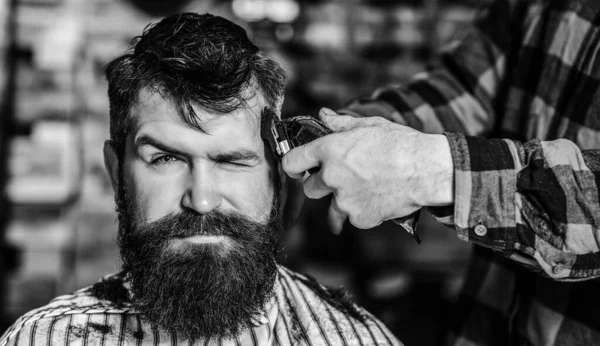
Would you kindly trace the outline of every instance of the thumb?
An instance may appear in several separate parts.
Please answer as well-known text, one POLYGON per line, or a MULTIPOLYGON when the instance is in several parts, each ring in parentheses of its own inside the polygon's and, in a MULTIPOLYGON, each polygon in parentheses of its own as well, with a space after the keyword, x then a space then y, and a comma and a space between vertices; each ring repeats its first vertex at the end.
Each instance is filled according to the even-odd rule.
POLYGON ((330 109, 326 108, 321 108, 319 115, 320 120, 328 126, 332 130, 335 132, 341 132, 348 131, 360 125, 359 119, 351 116, 344 115, 340 115, 330 109))
POLYGON ((357 118, 352 116, 346 115, 341 115, 328 108, 322 108, 319 113, 320 120, 328 126, 332 130, 335 132, 341 132, 348 131, 360 127, 373 126, 380 123, 384 119, 379 117, 357 118))

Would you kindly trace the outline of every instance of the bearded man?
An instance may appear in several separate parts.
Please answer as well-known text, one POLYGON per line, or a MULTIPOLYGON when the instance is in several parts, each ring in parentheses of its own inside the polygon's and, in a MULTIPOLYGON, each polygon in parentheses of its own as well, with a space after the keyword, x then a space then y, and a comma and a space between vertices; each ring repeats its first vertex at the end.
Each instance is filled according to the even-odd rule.
POLYGON ((395 345, 399 343, 383 325, 367 312, 310 279, 278 265, 276 259, 280 251, 281 215, 285 176, 260 137, 261 113, 266 108, 280 114, 286 75, 278 64, 262 55, 240 26, 220 17, 187 13, 169 17, 146 29, 130 52, 114 60, 106 70, 109 87, 111 139, 104 146, 105 162, 115 191, 119 225, 118 240, 123 265, 121 273, 107 276, 94 285, 55 299, 45 306, 25 314, 0 338, 0 345, 159 345, 292 345, 395 345))

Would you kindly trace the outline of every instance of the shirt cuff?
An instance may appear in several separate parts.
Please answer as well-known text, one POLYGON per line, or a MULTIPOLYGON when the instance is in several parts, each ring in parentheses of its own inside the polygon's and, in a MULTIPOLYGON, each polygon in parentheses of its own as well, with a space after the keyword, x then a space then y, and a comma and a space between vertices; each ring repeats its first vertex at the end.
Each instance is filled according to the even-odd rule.
POLYGON ((452 133, 444 133, 449 142, 454 166, 455 197, 454 206, 454 224, 459 238, 465 241, 470 241, 499 250, 513 250, 517 241, 516 228, 515 202, 516 190, 516 174, 515 161, 518 156, 516 147, 513 142, 495 139, 487 139, 452 133))

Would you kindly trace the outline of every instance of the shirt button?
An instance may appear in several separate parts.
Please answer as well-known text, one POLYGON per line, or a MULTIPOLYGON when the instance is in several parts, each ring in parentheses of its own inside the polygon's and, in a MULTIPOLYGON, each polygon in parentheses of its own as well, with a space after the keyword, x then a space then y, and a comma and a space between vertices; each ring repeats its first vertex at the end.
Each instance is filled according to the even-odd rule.
POLYGON ((557 275, 564 271, 565 269, 564 265, 560 264, 556 264, 553 269, 553 273, 557 275))
POLYGON ((474 228, 474 230, 475 234, 479 236, 485 236, 487 233, 487 229, 484 225, 480 224, 474 228))

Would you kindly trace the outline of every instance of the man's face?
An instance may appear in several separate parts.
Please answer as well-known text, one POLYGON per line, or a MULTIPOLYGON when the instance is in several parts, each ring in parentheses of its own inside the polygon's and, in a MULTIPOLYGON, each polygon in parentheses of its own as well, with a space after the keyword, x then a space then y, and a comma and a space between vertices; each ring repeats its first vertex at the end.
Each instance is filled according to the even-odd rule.
MULTIPOLYGON (((163 99, 160 95, 154 93, 149 95, 142 95, 141 103, 132 109, 131 115, 137 124, 127 141, 123 167, 126 186, 137 202, 142 216, 148 222, 154 221, 168 214, 191 210, 201 214, 207 214, 214 210, 239 212, 257 222, 265 222, 269 216, 274 190, 272 168, 265 157, 264 144, 260 136, 260 113, 265 104, 261 96, 251 100, 250 109, 239 109, 227 115, 215 114, 196 108, 204 133, 184 123, 173 104, 163 99)), ((201 243, 214 242, 227 245, 229 240, 206 237, 188 240, 201 243)))
POLYGON ((117 208, 119 215, 119 244, 124 267, 132 281, 133 304, 151 324, 190 338, 229 335, 251 325, 253 316, 260 312, 271 293, 276 270, 275 257, 279 249, 278 238, 280 227, 275 168, 265 155, 265 146, 260 136, 260 114, 266 102, 260 96, 250 99, 248 108, 239 109, 229 114, 214 114, 195 107, 204 133, 182 121, 176 107, 156 93, 142 93, 139 104, 130 110, 135 125, 128 137, 124 155, 120 166, 109 144, 105 150, 107 164, 117 191, 117 208))

